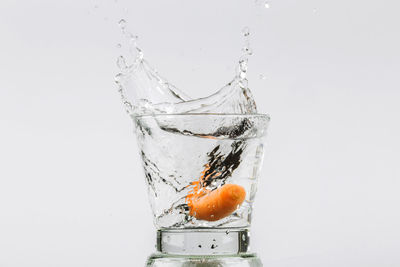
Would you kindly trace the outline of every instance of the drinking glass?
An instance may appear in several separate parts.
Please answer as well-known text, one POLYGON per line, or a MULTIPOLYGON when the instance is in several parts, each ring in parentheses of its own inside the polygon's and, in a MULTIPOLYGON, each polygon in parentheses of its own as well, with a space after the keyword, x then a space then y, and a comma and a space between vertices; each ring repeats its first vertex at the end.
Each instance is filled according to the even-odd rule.
POLYGON ((252 208, 257 189, 257 182, 263 159, 264 147, 264 139, 270 119, 267 114, 186 114, 167 114, 132 116, 135 123, 135 129, 147 186, 149 200, 157 233, 157 252, 148 257, 147 266, 229 266, 233 267, 246 266, 262 266, 258 257, 249 251, 249 229, 251 225, 252 208))

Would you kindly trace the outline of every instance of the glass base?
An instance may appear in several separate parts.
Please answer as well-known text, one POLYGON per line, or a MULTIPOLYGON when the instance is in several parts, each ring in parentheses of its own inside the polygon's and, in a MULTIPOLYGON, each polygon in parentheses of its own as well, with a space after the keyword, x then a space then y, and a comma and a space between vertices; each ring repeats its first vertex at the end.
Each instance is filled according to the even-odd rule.
POLYGON ((231 255, 215 256, 184 256, 174 255, 156 254, 152 254, 148 259, 146 265, 148 267, 261 267, 263 266, 260 260, 256 254, 231 255))
POLYGON ((215 256, 228 255, 245 254, 249 252, 249 242, 250 234, 248 229, 221 228, 217 229, 207 228, 195 228, 193 229, 187 228, 185 229, 162 229, 157 231, 157 251, 163 254, 174 255, 182 255, 195 256, 204 255, 208 256, 211 255, 215 256))
POLYGON ((232 267, 259 267, 263 265, 257 255, 249 252, 249 244, 250 234, 248 229, 237 229, 233 228, 227 229, 197 228, 187 229, 162 229, 157 231, 157 253, 151 255, 147 261, 146 266, 151 267, 214 267, 223 267, 227 266, 232 267))

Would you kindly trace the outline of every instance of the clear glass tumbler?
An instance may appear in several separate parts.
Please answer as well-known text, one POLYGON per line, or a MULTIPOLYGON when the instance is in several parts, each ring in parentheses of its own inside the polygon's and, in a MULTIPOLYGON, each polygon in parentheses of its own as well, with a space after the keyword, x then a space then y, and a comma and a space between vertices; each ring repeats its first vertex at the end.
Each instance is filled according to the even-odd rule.
POLYGON ((157 252, 148 258, 147 266, 261 266, 259 259, 249 252, 249 228, 251 223, 252 207, 257 189, 257 181, 263 158, 264 139, 270 116, 262 114, 161 114, 153 115, 133 116, 137 138, 147 184, 150 204, 154 217, 154 223, 157 229, 157 252))

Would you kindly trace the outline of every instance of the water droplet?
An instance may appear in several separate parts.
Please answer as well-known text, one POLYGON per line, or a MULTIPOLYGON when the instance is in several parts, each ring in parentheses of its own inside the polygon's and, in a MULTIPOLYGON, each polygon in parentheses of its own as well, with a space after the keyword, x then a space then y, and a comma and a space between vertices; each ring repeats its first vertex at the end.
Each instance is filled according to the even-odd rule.
POLYGON ((119 43, 115 46, 118 48, 122 48, 122 44, 119 43))
POLYGON ((125 30, 126 26, 126 20, 125 19, 121 19, 118 23, 118 24, 121 29, 121 30, 125 30))
POLYGON ((269 0, 255 0, 255 4, 259 6, 263 6, 265 8, 270 8, 269 0))
POLYGON ((242 236, 242 240, 245 241, 246 239, 246 237, 244 233, 242 236))
POLYGON ((252 49, 249 47, 246 46, 242 48, 242 51, 247 55, 252 55, 253 53, 252 49))
POLYGON ((264 74, 260 74, 259 77, 259 79, 264 80, 267 78, 264 74))
POLYGON ((136 35, 132 35, 134 34, 129 33, 129 37, 130 41, 136 43, 138 41, 139 37, 136 35))
POLYGON ((250 31, 249 26, 248 28, 247 26, 243 28, 242 31, 243 35, 246 37, 250 35, 250 31))
POLYGON ((242 30, 243 35, 245 39, 244 42, 245 40, 244 47, 243 45, 242 50, 244 54, 242 57, 242 59, 246 60, 248 56, 253 54, 252 50, 250 46, 250 31, 249 27, 245 26, 242 30))
POLYGON ((95 4, 94 9, 98 9, 99 7, 100 6, 96 5, 95 4))
POLYGON ((118 73, 115 77, 114 79, 117 84, 119 84, 121 80, 121 79, 123 76, 123 74, 122 73, 118 73))
POLYGON ((244 77, 245 79, 245 75, 248 69, 247 62, 247 61, 245 58, 244 60, 240 60, 239 63, 239 70, 241 75, 244 75, 243 79, 244 77))
POLYGON ((124 69, 127 68, 127 65, 124 57, 123 56, 119 56, 117 59, 117 65, 120 69, 124 69))

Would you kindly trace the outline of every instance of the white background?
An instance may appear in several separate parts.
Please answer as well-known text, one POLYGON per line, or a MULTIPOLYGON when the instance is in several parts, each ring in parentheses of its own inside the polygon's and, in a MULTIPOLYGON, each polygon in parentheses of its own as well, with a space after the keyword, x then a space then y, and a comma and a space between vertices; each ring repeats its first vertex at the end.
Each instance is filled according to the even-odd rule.
POLYGON ((207 96, 230 80, 242 45, 241 28, 250 26, 254 55, 250 61, 249 80, 260 110, 271 115, 267 151, 257 197, 252 232, 252 247, 268 267, 331 267, 379 267, 400 266, 400 181, 400 122, 400 21, 398 1, 346 0, 327 1, 313 0, 271 0, 269 10, 255 4, 253 0, 153 0, 83 1, 57 0, 0 0, 0 267, 46 266, 142 266, 147 256, 154 251, 155 235, 131 121, 124 112, 112 78, 116 72, 115 60, 119 52, 116 45, 122 38, 116 22, 123 17, 127 19, 130 30, 140 35, 140 43, 149 61, 176 86, 195 96, 207 96))

